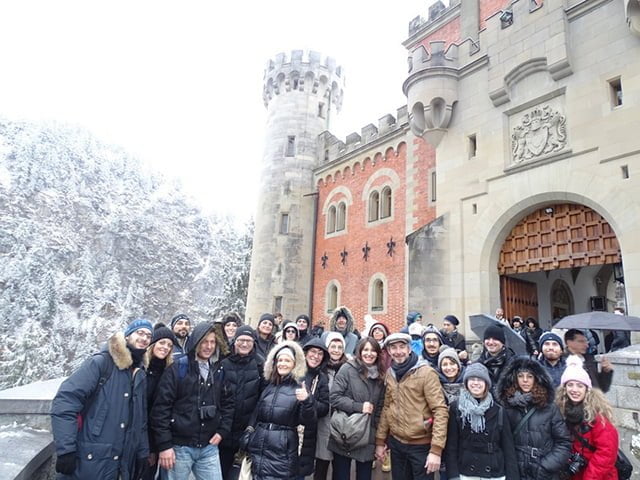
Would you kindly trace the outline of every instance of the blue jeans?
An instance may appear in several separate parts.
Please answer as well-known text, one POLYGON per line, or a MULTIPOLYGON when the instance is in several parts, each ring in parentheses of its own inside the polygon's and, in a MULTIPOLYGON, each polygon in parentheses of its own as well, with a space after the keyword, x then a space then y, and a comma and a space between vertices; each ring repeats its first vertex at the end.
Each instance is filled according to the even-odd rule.
POLYGON ((433 480, 434 474, 426 474, 425 463, 430 449, 430 445, 419 445, 403 444, 390 435, 388 443, 391 453, 392 479, 419 480, 433 480))
POLYGON ((175 464, 173 469, 167 471, 167 480, 188 480, 192 471, 196 480, 222 480, 221 468, 220 464, 218 447, 210 444, 202 448, 174 445, 173 447, 176 458, 175 464))
MULTIPOLYGON (((349 480, 351 477, 351 458, 340 455, 334 452, 333 455, 333 475, 332 480, 349 480)), ((356 461, 356 480, 371 480, 372 476, 372 460, 367 462, 362 462, 356 461)))

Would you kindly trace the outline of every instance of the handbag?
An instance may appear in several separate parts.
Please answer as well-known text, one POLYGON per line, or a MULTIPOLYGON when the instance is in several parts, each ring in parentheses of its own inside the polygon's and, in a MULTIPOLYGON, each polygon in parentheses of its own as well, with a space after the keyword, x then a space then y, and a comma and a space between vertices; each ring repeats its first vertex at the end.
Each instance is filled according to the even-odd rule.
POLYGON ((244 456, 244 457, 241 463, 239 477, 238 475, 238 480, 253 480, 252 469, 252 460, 248 454, 244 456))
POLYGON ((363 413, 354 413, 349 415, 342 411, 337 410, 331 415, 330 426, 330 435, 332 439, 340 445, 347 451, 351 451, 365 446, 369 443, 370 431, 370 415, 363 413))

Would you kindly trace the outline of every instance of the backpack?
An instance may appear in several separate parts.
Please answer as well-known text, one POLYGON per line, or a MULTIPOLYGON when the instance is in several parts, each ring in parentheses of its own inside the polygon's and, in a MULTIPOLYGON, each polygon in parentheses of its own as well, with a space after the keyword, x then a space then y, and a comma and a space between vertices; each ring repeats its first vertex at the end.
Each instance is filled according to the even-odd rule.
POLYGON ((82 429, 84 421, 83 413, 89 410, 99 392, 109 379, 113 371, 114 363, 108 352, 99 352, 92 355, 97 356, 103 356, 104 360, 99 362, 100 374, 98 385, 90 395, 81 412, 77 414, 77 420, 78 432, 82 429))

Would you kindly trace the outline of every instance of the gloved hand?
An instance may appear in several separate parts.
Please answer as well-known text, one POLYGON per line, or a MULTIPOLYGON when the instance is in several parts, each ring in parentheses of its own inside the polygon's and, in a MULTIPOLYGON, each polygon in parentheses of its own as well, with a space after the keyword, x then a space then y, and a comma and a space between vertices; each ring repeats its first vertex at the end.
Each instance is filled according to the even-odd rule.
POLYGON ((76 452, 71 452, 57 457, 56 462, 56 472, 66 475, 72 475, 76 469, 76 452))
POLYGON ((148 462, 146 457, 142 457, 136 459, 134 474, 132 478, 134 480, 138 480, 143 476, 146 471, 148 467, 148 462))

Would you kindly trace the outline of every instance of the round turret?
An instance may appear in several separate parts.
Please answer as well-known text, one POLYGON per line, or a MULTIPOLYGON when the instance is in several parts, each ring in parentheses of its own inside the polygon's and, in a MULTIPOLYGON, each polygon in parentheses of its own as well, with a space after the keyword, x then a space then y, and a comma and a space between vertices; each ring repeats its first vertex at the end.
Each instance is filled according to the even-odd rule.
POLYGON ((246 315, 246 321, 255 324, 263 312, 280 312, 288 319, 293 319, 300 313, 310 314, 313 243, 315 217, 315 186, 313 180, 313 171, 320 163, 318 151, 318 135, 329 129, 332 118, 339 112, 343 99, 344 76, 341 68, 330 58, 325 58, 315 52, 297 50, 288 55, 280 54, 268 63, 264 73, 263 94, 264 103, 268 110, 258 205, 255 217, 254 238, 246 315))
POLYGON ((264 74, 263 95, 264 106, 268 107, 270 102, 273 98, 286 92, 299 91, 315 96, 319 99, 324 99, 339 112, 342 105, 344 82, 344 75, 341 66, 337 66, 335 60, 330 57, 323 57, 320 53, 312 51, 306 52, 299 50, 293 50, 288 58, 286 54, 281 53, 267 63, 264 74))

